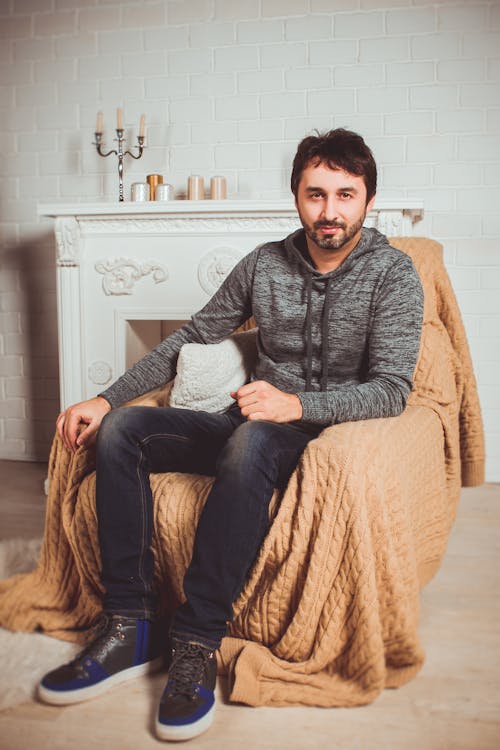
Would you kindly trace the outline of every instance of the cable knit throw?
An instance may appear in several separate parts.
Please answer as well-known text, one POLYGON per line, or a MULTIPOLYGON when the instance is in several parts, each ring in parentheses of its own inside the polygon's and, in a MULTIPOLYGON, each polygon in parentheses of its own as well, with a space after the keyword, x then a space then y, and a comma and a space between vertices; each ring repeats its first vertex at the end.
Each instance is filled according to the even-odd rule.
MULTIPOLYGON (((443 558, 461 487, 483 482, 484 462, 483 431, 475 381, 462 321, 442 259, 442 246, 424 238, 392 238, 392 243, 411 255, 422 279, 425 293, 425 321, 414 389, 405 412, 399 417, 335 425, 324 430, 307 448, 283 495, 275 494, 269 533, 235 607, 235 617, 219 653, 219 669, 229 674, 230 700, 253 705, 283 705, 350 706, 369 703, 386 687, 401 686, 418 672, 425 658, 418 637, 419 590, 436 572, 443 558)), ((93 455, 81 450, 71 456, 56 437, 50 459, 50 483, 44 543, 37 570, 0 583, 0 624, 11 629, 42 631, 67 640, 81 640, 100 610, 99 553, 94 505, 93 455)), ((182 579, 190 558, 196 523, 212 481, 210 477, 172 473, 152 475, 155 504, 154 555, 163 611, 172 611, 183 598, 182 579)), ((159 403, 166 394, 151 394, 152 403, 159 403)))

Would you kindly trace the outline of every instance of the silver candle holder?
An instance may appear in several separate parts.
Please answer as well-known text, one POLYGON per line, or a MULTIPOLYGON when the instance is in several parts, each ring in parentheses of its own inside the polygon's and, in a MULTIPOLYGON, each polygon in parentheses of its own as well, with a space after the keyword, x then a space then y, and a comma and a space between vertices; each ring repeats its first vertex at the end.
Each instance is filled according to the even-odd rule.
POLYGON ((124 157, 128 155, 136 160, 140 159, 143 153, 145 136, 141 135, 137 136, 138 144, 135 148, 139 149, 136 155, 129 150, 123 151, 123 145, 126 139, 123 138, 124 129, 116 128, 117 139, 113 139, 118 142, 118 149, 113 149, 105 153, 102 150, 102 132, 95 132, 95 139, 94 144, 99 155, 103 157, 107 157, 111 155, 117 155, 118 159, 119 193, 119 201, 124 202, 123 185, 123 168, 124 157))

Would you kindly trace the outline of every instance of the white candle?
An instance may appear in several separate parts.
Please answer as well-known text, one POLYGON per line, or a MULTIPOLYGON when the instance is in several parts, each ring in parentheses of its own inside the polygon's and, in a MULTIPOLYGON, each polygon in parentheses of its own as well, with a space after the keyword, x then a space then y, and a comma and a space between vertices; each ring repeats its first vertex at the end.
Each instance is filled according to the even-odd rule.
POLYGON ((118 107, 117 112, 117 129, 122 130, 123 130, 123 109, 118 107))
POLYGON ((102 134, 103 128, 103 114, 100 110, 97 114, 96 131, 97 134, 102 134))
POLYGON ((139 135, 140 137, 144 137, 145 133, 145 115, 141 115, 140 122, 139 131, 139 135))

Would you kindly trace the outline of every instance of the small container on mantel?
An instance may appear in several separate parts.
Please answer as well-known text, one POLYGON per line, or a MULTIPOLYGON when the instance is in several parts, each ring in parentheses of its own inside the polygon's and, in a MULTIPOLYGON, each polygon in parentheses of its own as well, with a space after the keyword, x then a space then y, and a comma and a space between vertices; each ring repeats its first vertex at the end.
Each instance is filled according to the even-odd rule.
POLYGON ((227 199, 227 188, 226 181, 225 177, 221 176, 212 176, 210 183, 210 198, 216 200, 227 199))
POLYGON ((174 187, 170 184, 166 183, 164 184, 157 184, 155 191, 155 201, 166 201, 174 199, 174 187))
POLYGON ((134 182, 131 186, 131 200, 134 202, 144 202, 150 200, 150 185, 146 182, 134 182))
POLYGON ((204 180, 202 176, 196 175, 191 175, 188 179, 188 200, 203 200, 205 196, 204 191, 204 180))
POLYGON ((147 181, 150 187, 150 195, 149 200, 155 200, 155 194, 156 186, 163 183, 163 176, 159 174, 151 174, 146 176, 147 181))

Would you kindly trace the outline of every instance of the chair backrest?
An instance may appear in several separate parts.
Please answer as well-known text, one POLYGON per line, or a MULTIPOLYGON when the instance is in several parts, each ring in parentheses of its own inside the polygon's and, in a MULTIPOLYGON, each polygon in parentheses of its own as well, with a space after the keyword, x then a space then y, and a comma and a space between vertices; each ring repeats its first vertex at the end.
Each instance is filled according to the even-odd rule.
POLYGON ((411 257, 421 280, 424 292, 424 323, 439 317, 439 309, 438 290, 442 279, 448 279, 447 272, 443 260, 443 247, 439 242, 423 237, 390 237, 389 241, 391 245, 403 251, 411 257))
POLYGON ((414 381, 413 399, 420 397, 433 401, 436 405, 443 406, 454 404, 458 413, 463 404, 464 397, 478 403, 473 369, 465 330, 456 298, 444 263, 442 246, 437 241, 418 237, 395 237, 390 239, 391 244, 405 252, 412 258, 421 280, 424 292, 424 323, 420 351, 414 381))

